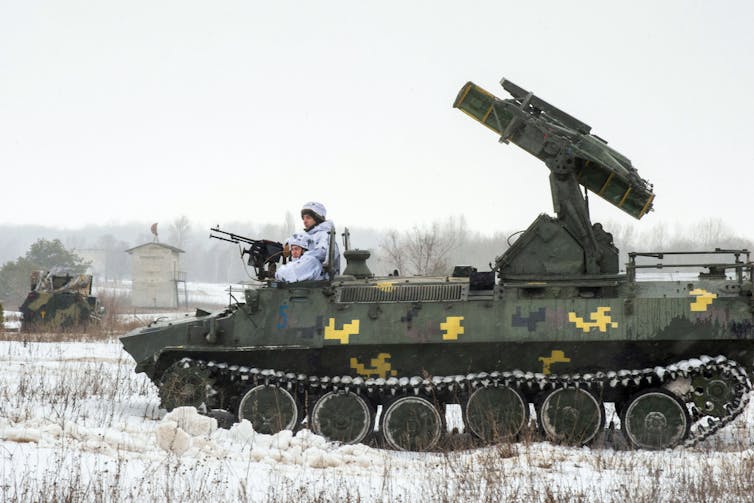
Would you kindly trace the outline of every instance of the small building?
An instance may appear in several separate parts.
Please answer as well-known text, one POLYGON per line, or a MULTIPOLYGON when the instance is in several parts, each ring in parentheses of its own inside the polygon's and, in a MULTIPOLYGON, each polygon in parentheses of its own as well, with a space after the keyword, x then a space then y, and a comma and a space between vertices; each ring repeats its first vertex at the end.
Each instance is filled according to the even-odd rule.
POLYGON ((179 284, 183 284, 184 302, 186 301, 186 273, 180 270, 180 254, 185 252, 178 248, 157 242, 150 242, 125 250, 132 256, 132 306, 137 307, 160 308, 177 308, 179 304, 179 284))

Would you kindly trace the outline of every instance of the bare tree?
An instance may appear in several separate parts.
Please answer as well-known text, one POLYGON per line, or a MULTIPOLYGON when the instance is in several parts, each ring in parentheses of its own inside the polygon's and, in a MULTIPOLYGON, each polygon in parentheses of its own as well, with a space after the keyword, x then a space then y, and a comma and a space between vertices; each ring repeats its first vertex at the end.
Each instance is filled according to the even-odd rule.
POLYGON ((695 236, 701 246, 710 249, 717 247, 722 247, 734 237, 734 233, 720 218, 709 218, 698 223, 691 227, 691 234, 695 236))
POLYGON ((406 235, 406 249, 408 253, 408 261, 415 275, 434 275, 447 273, 449 268, 448 257, 456 242, 456 237, 441 231, 439 224, 435 222, 428 228, 420 228, 414 227, 413 232, 406 235))
POLYGON ((99 237, 96 242, 96 247, 104 252, 105 256, 104 270, 105 276, 105 282, 109 279, 121 279, 129 274, 129 265, 128 254, 124 251, 130 246, 124 241, 118 240, 111 234, 106 234, 99 237))
POLYGON ((449 273, 451 255, 453 250, 461 243, 465 242, 466 236, 465 219, 449 219, 443 227, 437 222, 432 223, 429 227, 420 227, 416 226, 410 231, 400 234, 394 230, 389 231, 381 244, 380 248, 389 267, 398 269, 401 274, 421 275, 437 275, 449 273))
POLYGON ((654 226, 648 239, 642 240, 650 246, 648 246, 652 251, 659 250, 664 250, 668 249, 668 243, 672 238, 668 233, 666 224, 663 222, 659 222, 654 226))
POLYGON ((395 269, 399 271, 399 273, 406 273, 405 267, 406 261, 406 255, 402 238, 396 230, 389 230, 386 234, 384 239, 380 245, 380 250, 384 256, 384 260, 391 269, 395 269))
POLYGON ((178 248, 184 248, 187 244, 188 238, 191 228, 189 220, 184 214, 171 223, 169 238, 171 243, 178 248))
POLYGON ((283 226, 283 232, 285 236, 289 236, 293 234, 296 228, 296 221, 293 216, 293 215, 290 211, 286 211, 285 218, 283 226))

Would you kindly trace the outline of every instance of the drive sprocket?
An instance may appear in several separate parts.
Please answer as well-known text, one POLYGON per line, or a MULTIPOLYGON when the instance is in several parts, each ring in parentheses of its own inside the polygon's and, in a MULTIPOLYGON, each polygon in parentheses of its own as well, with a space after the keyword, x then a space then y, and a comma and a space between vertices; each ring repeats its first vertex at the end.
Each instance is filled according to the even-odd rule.
POLYGON ((213 381, 208 370, 188 363, 184 359, 174 363, 166 369, 160 380, 159 393, 162 407, 169 411, 180 406, 191 406, 199 409, 208 406, 209 399, 213 393, 213 381))

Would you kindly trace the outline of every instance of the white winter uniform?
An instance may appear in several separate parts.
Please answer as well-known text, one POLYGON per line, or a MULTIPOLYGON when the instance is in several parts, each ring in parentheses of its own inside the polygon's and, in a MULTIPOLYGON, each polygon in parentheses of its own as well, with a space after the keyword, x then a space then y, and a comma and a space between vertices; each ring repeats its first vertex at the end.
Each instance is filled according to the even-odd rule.
POLYGON ((309 252, 305 252, 299 259, 293 259, 288 263, 279 267, 276 272, 275 277, 276 280, 288 282, 294 282, 314 280, 320 280, 323 276, 323 272, 322 265, 316 257, 309 252))
MULTIPOLYGON (((308 250, 303 256, 311 255, 317 258, 321 264, 325 264, 328 260, 329 238, 330 240, 329 231, 335 227, 331 221, 327 220, 306 231, 313 242, 313 247, 308 250)), ((336 238, 334 241, 333 276, 340 274, 340 254, 336 238)), ((325 271, 323 270, 321 279, 330 279, 325 271)))

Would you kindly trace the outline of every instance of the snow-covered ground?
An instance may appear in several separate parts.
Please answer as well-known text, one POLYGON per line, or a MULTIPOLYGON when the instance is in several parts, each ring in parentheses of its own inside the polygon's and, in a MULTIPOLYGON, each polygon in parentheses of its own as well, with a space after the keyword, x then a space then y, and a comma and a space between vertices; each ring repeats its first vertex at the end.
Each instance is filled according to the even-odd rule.
MULTIPOLYGON (((191 308, 196 306, 215 305, 228 305, 231 292, 238 300, 243 301, 244 285, 238 284, 229 284, 225 283, 221 284, 196 282, 186 282, 184 291, 183 284, 179 284, 178 292, 179 300, 182 305, 186 304, 191 308)), ((131 280, 122 280, 120 281, 112 281, 105 283, 95 283, 92 290, 92 294, 96 296, 107 295, 121 295, 130 297, 131 291, 131 280)))
POLYGON ((745 501, 754 498, 754 406, 715 437, 692 448, 660 452, 623 450, 617 442, 593 448, 565 448, 534 440, 464 451, 437 453, 404 453, 330 443, 306 431, 269 436, 255 433, 247 421, 227 430, 217 429, 215 421, 198 415, 194 409, 178 409, 169 414, 160 409, 156 390, 144 375, 133 374, 134 361, 115 343, 40 343, 0 342, 0 500, 5 501, 285 501, 676 501, 745 501))
POLYGON ((22 313, 18 311, 3 311, 3 321, 1 329, 3 328, 8 331, 19 331, 21 328, 22 313))

